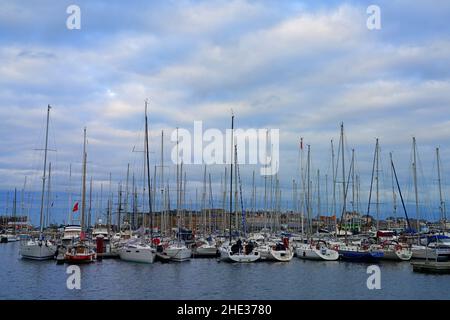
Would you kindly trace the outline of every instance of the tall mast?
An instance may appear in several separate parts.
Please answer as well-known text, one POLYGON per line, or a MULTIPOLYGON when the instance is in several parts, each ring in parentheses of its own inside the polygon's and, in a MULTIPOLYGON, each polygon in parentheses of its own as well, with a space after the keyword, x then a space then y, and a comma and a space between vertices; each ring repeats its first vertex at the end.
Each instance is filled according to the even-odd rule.
POLYGON ((414 182, 415 198, 416 210, 417 228, 417 232, 421 231, 420 230, 420 221, 419 202, 418 195, 417 176, 417 169, 416 144, 416 140, 414 136, 413 139, 413 176, 414 182))
POLYGON ((13 230, 13 234, 17 233, 16 232, 16 227, 17 225, 16 221, 17 203, 17 190, 15 187, 14 194, 13 209, 12 216, 13 230))
POLYGON ((311 214, 310 187, 310 145, 308 144, 307 163, 307 214, 308 228, 308 232, 310 236, 312 232, 311 219, 311 214))
POLYGON ((49 164, 48 180, 47 185, 47 204, 46 213, 45 224, 47 228, 49 225, 50 210, 51 202, 51 167, 52 169, 51 162, 49 164))
POLYGON ((251 209, 252 217, 252 223, 250 227, 252 230, 253 228, 253 223, 255 216, 256 198, 256 194, 255 177, 255 170, 253 170, 252 175, 252 211, 251 209))
POLYGON ((377 137, 376 142, 376 207, 377 223, 376 228, 378 232, 379 228, 379 219, 380 219, 379 215, 380 211, 379 200, 379 141, 377 137))
MULTIPOLYGON (((344 126, 342 122, 341 124, 341 150, 342 156, 341 154, 342 162, 342 179, 343 179, 342 183, 343 203, 343 212, 342 217, 344 218, 346 214, 346 199, 345 170, 344 150, 344 126)), ((346 228, 345 235, 347 235, 347 230, 346 228)), ((342 220, 341 223, 342 225, 342 220)))
POLYGON ((317 205, 317 216, 320 220, 321 203, 320 200, 320 171, 318 168, 317 173, 317 198, 318 196, 317 205))
POLYGON ((68 189, 69 195, 69 203, 68 207, 69 211, 68 218, 68 224, 72 224, 72 209, 73 211, 72 204, 72 194, 71 190, 72 170, 72 164, 70 164, 69 167, 69 191, 68 189))
POLYGON ((206 164, 204 167, 203 183, 202 202, 202 209, 203 227, 203 234, 205 237, 206 233, 206 224, 207 226, 206 219, 206 179, 206 164))
POLYGON ((111 212, 112 208, 112 197, 113 199, 112 192, 112 174, 110 171, 109 176, 109 197, 107 201, 107 221, 108 233, 111 229, 112 223, 112 216, 111 212))
POLYGON ((44 198, 46 174, 47 161, 48 141, 48 140, 49 118, 51 106, 49 104, 48 106, 47 114, 46 129, 45 147, 44 152, 44 167, 43 171, 41 196, 40 213, 40 233, 42 237, 42 235, 44 228, 44 218, 43 214, 44 202, 44 198))
POLYGON ((225 233, 226 227, 226 210, 227 184, 227 179, 228 177, 227 172, 227 168, 225 165, 224 176, 224 184, 223 201, 222 205, 223 207, 222 224, 223 230, 225 233))
MULTIPOLYGON (((268 202, 267 195, 267 175, 264 175, 264 229, 268 228, 267 227, 267 206, 268 202)), ((268 129, 266 129, 266 136, 265 155, 265 163, 267 163, 268 153, 268 129)))
POLYGON ((161 203, 161 232, 165 233, 166 227, 165 207, 164 186, 164 157, 163 153, 164 149, 164 132, 162 129, 161 134, 161 155, 160 153, 161 160, 160 158, 161 164, 161 179, 160 183, 161 203))
POLYGON ((87 227, 89 228, 91 226, 92 208, 92 194, 93 182, 92 177, 91 175, 90 181, 89 198, 89 203, 88 220, 87 227))
POLYGON ((21 214, 23 218, 25 215, 25 207, 24 203, 25 193, 27 181, 27 176, 25 176, 25 179, 23 187, 21 194, 21 214))
POLYGON ((211 173, 209 173, 209 204, 209 234, 213 233, 212 232, 212 209, 213 203, 212 190, 211 173))
POLYGON ((86 229, 85 228, 85 219, 86 199, 86 163, 87 159, 86 146, 86 126, 84 129, 84 133, 83 154, 83 166, 82 187, 82 196, 81 225, 82 230, 86 229))
POLYGON ((232 210, 233 197, 232 193, 233 185, 233 159, 234 129, 234 114, 232 115, 231 130, 231 138, 230 149, 231 147, 230 154, 230 193, 229 198, 230 196, 230 201, 229 206, 230 204, 229 211, 229 235, 230 241, 231 243, 232 235, 232 214, 233 208, 232 210))
POLYGON ((441 215, 440 218, 442 222, 444 227, 444 232, 446 225, 446 216, 445 203, 443 197, 441 185, 441 181, 440 162, 439 147, 437 147, 436 150, 437 169, 438 173, 438 184, 439 188, 440 204, 440 211, 441 215))
POLYGON ((329 201, 328 184, 328 174, 325 174, 325 193, 326 205, 325 203, 326 211, 326 215, 330 214, 329 213, 329 201))
POLYGON ((148 129, 147 108, 148 101, 146 99, 145 104, 145 132, 146 154, 146 158, 147 174, 148 200, 150 219, 150 238, 152 245, 153 243, 153 220, 152 205, 151 188, 150 177, 149 146, 148 129))
POLYGON ((335 219, 335 225, 337 225, 336 222, 337 222, 336 217, 337 217, 336 198, 336 178, 335 163, 335 159, 334 148, 333 139, 331 139, 331 154, 332 160, 331 158, 332 164, 332 181, 333 185, 332 190, 333 195, 332 204, 332 209, 333 215, 335 219))
MULTIPOLYGON (((394 181, 394 174, 392 166, 391 167, 391 177, 392 191, 393 209, 393 215, 396 220, 397 206, 397 202, 395 190, 394 181)), ((389 155, 390 155, 390 159, 391 163, 393 162, 392 159, 392 152, 390 152, 389 155)))
MULTIPOLYGON (((355 212, 355 170, 352 170, 352 212, 355 212)), ((355 151, 356 150, 352 149, 352 163, 354 163, 355 157, 355 151)))
POLYGON ((119 182, 118 189, 118 203, 117 220, 117 228, 119 233, 121 233, 121 221, 122 203, 122 182, 119 182))
POLYGON ((125 216, 129 224, 131 225, 129 220, 132 220, 130 219, 129 218, 128 206, 129 196, 129 179, 130 169, 130 165, 128 162, 127 166, 127 170, 125 192, 125 197, 124 208, 125 216))

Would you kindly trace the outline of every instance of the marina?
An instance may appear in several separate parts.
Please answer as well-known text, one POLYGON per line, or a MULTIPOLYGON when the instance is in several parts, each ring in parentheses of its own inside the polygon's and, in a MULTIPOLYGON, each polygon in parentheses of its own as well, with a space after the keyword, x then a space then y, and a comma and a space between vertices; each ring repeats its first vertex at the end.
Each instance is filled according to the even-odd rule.
POLYGON ((7 290, 0 290, 0 299, 123 299, 127 300, 154 299, 184 299, 218 300, 237 299, 285 300, 330 299, 414 299, 418 300, 435 299, 447 299, 450 285, 446 280, 449 275, 438 275, 417 273, 413 271, 409 262, 400 263, 385 261, 379 264, 381 271, 381 290, 368 290, 366 285, 367 277, 367 264, 336 261, 327 262, 302 260, 295 257, 290 263, 278 262, 261 262, 246 264, 232 264, 219 262, 215 259, 202 258, 194 259, 184 263, 166 263, 156 262, 151 265, 125 262, 118 259, 106 259, 90 264, 81 265, 81 290, 68 290, 66 286, 67 276, 65 267, 49 260, 38 263, 20 258, 17 253, 18 243, 0 246, 2 261, 0 265, 0 282, 7 284, 7 290), (238 282, 240 290, 235 290, 238 282))
MULTIPOLYGON (((74 4, 46 0, 39 4, 0 0, 0 303, 10 303, 2 300, 158 300, 139 302, 153 318, 154 309, 168 315, 178 307, 180 316, 206 316, 244 315, 249 304, 223 304, 224 314, 215 309, 221 300, 288 300, 296 315, 305 313, 298 300, 335 300, 333 308, 314 307, 310 301, 307 310, 338 312, 343 309, 362 315, 371 310, 385 311, 383 305, 357 313, 339 301, 372 300, 450 300, 450 223, 447 210, 450 192, 450 30, 447 26, 450 4, 380 0, 377 4, 354 1, 302 1, 207 0, 114 2, 81 0, 74 4), (159 300, 198 300, 198 304, 172 301, 166 305, 159 300), (202 305, 202 300, 217 300, 202 305)), ((284 308, 268 302, 254 305, 252 316, 270 316, 284 308)), ((126 312, 134 308, 116 307, 126 312)))

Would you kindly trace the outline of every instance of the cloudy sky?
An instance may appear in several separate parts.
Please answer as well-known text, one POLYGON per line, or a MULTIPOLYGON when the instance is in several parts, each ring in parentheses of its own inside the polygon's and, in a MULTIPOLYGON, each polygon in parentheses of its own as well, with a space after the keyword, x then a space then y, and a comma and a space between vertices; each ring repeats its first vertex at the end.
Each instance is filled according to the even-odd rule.
MULTIPOLYGON (((22 189, 27 176, 26 191, 39 190, 42 156, 44 141, 46 105, 52 105, 50 132, 50 160, 52 164, 52 191, 62 193, 53 197, 55 221, 63 221, 69 206, 65 192, 70 189, 75 199, 80 195, 83 128, 88 127, 88 175, 94 179, 94 193, 98 197, 101 185, 108 189, 110 171, 115 191, 120 181, 125 182, 128 162, 138 181, 142 185, 144 110, 144 101, 148 97, 151 137, 152 165, 159 165, 160 133, 165 132, 165 156, 167 163, 173 144, 168 137, 176 127, 192 130, 194 120, 202 120, 205 128, 227 129, 230 125, 231 108, 236 116, 236 128, 272 128, 280 130, 280 180, 284 207, 290 207, 292 179, 298 179, 300 136, 311 146, 313 176, 320 169, 323 214, 327 213, 325 175, 331 182, 330 139, 338 146, 340 121, 345 124, 346 160, 350 160, 351 149, 355 149, 361 184, 361 207, 366 211, 375 137, 379 137, 381 149, 380 182, 384 216, 392 213, 389 151, 393 153, 403 191, 409 203, 414 202, 411 173, 411 143, 414 135, 418 142, 420 200, 424 210, 436 218, 438 209, 436 181, 435 147, 441 147, 443 183, 447 192, 450 125, 450 28, 448 22, 450 3, 446 1, 374 1, 109 1, 0 1, 0 182, 2 209, 11 211, 11 203, 5 200, 14 188, 22 189), (81 8, 81 30, 70 30, 66 28, 67 8, 72 3, 81 8), (368 30, 366 8, 373 3, 381 8, 381 30, 368 30), (69 165, 73 171, 69 181, 69 165)), ((202 193, 202 166, 187 166, 188 198, 195 202, 195 189, 202 193)), ((211 173, 216 202, 220 202, 222 166, 208 168, 211 173)), ((251 172, 259 167, 242 166, 244 193, 251 193, 251 172)), ((34 222, 37 215, 36 197, 27 194, 24 202, 34 203, 30 213, 34 222)), ((175 180, 174 168, 172 164, 166 168, 166 179, 175 180)), ((263 181, 258 175, 257 180, 259 203, 263 181)))

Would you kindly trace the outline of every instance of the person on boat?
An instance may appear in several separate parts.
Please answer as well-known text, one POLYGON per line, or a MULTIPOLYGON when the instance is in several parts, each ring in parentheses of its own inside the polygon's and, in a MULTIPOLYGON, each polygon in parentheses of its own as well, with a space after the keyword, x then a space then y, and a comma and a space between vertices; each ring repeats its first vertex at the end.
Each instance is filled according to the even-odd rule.
POLYGON ((254 243, 251 241, 246 245, 246 250, 245 254, 249 254, 253 251, 254 247, 254 243))
POLYGON ((238 239, 236 243, 231 246, 231 252, 234 254, 238 253, 242 248, 242 243, 240 239, 238 239))

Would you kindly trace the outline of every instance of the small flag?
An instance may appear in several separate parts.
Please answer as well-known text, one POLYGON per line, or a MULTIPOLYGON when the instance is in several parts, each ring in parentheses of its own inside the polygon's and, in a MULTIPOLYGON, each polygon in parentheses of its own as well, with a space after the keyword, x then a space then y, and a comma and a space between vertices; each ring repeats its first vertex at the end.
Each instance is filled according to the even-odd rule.
POLYGON ((76 202, 73 208, 72 212, 75 212, 79 210, 79 206, 78 202, 76 202))
POLYGON ((300 149, 303 150, 303 136, 300 140, 300 149))

